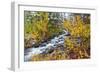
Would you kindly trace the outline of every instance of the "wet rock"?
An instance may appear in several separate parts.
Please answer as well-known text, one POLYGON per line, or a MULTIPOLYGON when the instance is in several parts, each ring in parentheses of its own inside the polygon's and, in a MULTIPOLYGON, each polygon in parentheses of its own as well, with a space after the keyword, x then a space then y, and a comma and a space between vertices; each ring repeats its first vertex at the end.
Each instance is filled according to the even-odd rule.
POLYGON ((53 49, 49 49, 48 52, 49 54, 53 52, 54 50, 53 49))
POLYGON ((36 48, 40 46, 40 43, 36 43, 32 46, 36 48))
POLYGON ((64 35, 66 36, 70 36, 72 35, 68 32, 68 33, 64 35))
POLYGON ((42 43, 42 45, 41 43, 39 47, 47 46, 45 45, 48 43, 42 43))

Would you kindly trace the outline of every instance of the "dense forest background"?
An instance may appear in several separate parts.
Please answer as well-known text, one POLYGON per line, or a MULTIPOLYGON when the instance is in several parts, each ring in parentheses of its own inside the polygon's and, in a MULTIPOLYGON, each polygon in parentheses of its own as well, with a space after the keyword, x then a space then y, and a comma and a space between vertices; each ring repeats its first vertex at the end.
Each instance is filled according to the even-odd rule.
POLYGON ((36 55, 33 54, 31 57, 31 61, 35 61, 48 60, 55 60, 72 59, 85 59, 90 58, 90 14, 74 13, 58 12, 50 12, 34 11, 24 11, 24 48, 25 48, 24 50, 34 47, 39 47, 42 43, 47 42, 55 37, 56 37, 64 33, 64 31, 66 31, 68 32, 64 39, 63 47, 62 45, 57 45, 56 49, 49 49, 46 54, 41 53, 36 55))

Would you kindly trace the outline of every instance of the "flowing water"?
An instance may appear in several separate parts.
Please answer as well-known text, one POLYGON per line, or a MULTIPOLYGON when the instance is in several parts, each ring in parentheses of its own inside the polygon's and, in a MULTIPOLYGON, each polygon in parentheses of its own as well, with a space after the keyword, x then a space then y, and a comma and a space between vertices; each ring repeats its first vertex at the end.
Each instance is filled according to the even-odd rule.
POLYGON ((63 29, 64 33, 60 35, 55 37, 48 42, 46 42, 42 43, 39 47, 35 47, 29 48, 24 50, 24 61, 29 61, 30 60, 32 55, 36 55, 44 52, 49 49, 52 49, 53 47, 53 49, 57 47, 57 45, 63 45, 64 44, 64 40, 66 37, 67 34, 68 36, 68 32, 64 30, 63 29))

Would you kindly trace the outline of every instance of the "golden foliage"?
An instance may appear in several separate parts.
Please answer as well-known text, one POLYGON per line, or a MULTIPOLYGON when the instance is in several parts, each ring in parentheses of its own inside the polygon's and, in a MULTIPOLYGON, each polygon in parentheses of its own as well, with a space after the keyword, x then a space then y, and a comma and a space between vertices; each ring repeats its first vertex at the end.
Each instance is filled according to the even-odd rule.
POLYGON ((71 36, 67 37, 65 40, 64 46, 66 47, 71 51, 77 52, 79 58, 84 58, 82 57, 89 58, 90 54, 88 53, 90 50, 90 24, 85 24, 82 20, 81 16, 77 15, 79 16, 75 16, 75 20, 76 18, 75 23, 77 24, 71 24, 72 22, 68 20, 65 20, 64 23, 64 28, 69 31, 69 34, 70 32, 71 36), (77 51, 76 49, 77 47, 77 51))

